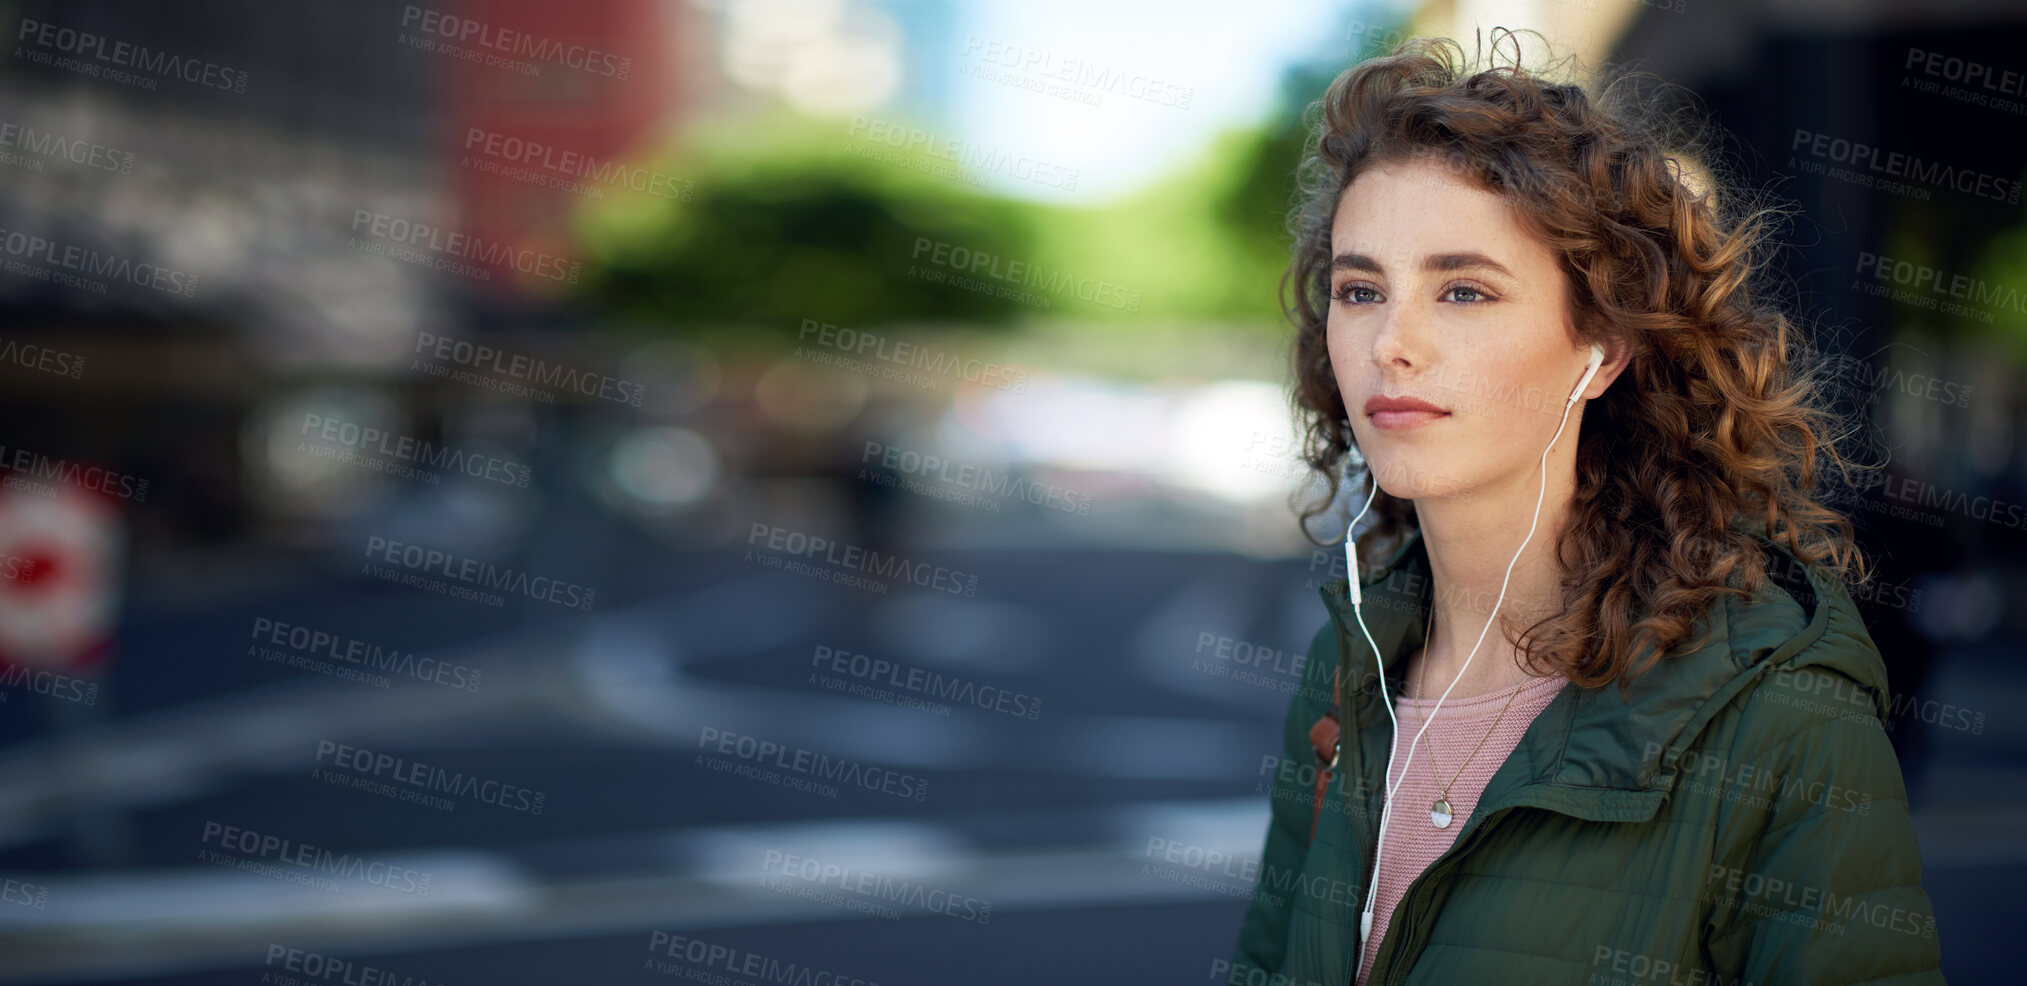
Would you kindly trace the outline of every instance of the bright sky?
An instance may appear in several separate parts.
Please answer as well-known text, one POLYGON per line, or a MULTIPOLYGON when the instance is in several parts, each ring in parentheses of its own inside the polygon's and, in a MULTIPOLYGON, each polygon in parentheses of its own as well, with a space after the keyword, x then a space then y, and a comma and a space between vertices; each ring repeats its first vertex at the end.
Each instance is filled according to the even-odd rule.
MULTIPOLYGON (((1372 11, 1368 18, 1401 5, 1398 0, 990 0, 974 0, 959 7, 949 76, 954 110, 950 136, 991 151, 1032 158, 1077 172, 1074 190, 1066 190, 1067 175, 1027 179, 995 174, 989 187, 1007 194, 1049 201, 1093 201, 1121 193, 1190 158, 1221 128, 1255 121, 1271 103, 1284 67, 1316 54, 1333 54, 1348 63, 1354 47, 1345 27, 1350 10, 1372 11), (1126 82, 1137 75, 1189 91, 1187 109, 1129 95, 1126 82), (1081 61, 1085 78, 1115 72, 1123 79, 1114 90, 1051 77, 1072 61, 1081 61), (1072 93, 1103 97, 1099 106, 998 80, 1001 72, 1033 84, 1053 83, 1072 93), (959 73, 983 67, 994 74, 985 80, 959 73), (1028 71, 1005 65, 1040 56, 1028 71), (988 58, 997 43, 1000 61, 988 58)), ((1158 90, 1176 100, 1176 90, 1158 90)))

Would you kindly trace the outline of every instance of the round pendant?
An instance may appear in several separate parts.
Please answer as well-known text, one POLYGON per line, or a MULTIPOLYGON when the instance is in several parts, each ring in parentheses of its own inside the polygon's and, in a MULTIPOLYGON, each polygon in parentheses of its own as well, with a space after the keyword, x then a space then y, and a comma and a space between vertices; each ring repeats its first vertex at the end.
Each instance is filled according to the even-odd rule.
POLYGON ((1429 814, 1433 825, 1439 829, 1448 828, 1453 819, 1451 807, 1446 799, 1439 798, 1432 806, 1429 814))

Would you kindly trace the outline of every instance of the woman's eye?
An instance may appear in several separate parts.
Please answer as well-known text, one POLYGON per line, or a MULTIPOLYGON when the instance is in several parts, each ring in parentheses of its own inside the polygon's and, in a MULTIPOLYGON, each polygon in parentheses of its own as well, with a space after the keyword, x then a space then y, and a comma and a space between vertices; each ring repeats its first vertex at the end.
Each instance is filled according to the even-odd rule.
POLYGON ((1369 286, 1359 285, 1347 285, 1338 289, 1334 296, 1336 301, 1358 304, 1366 304, 1377 300, 1377 291, 1369 286))
POLYGON ((1445 296, 1451 296, 1460 293, 1469 296, 1452 299, 1466 303, 1474 303, 1492 300, 1490 296, 1486 294, 1479 289, 1468 285, 1456 285, 1446 289, 1445 296))

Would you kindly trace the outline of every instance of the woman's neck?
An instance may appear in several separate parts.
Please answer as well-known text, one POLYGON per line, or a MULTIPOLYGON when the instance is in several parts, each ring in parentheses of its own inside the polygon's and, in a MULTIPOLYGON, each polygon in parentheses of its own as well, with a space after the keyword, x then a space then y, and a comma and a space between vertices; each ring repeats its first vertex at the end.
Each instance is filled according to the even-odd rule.
POLYGON ((1569 495, 1550 487, 1532 537, 1527 537, 1538 488, 1531 482, 1524 503, 1516 507, 1512 497, 1498 503, 1484 497, 1418 504, 1418 514, 1433 581, 1433 646, 1419 650, 1406 669, 1430 698, 1449 690, 1453 697, 1470 697, 1518 685, 1530 677, 1519 663, 1518 652, 1492 618, 1495 612, 1525 627, 1561 609, 1561 567, 1555 557, 1555 543, 1567 519, 1569 495))

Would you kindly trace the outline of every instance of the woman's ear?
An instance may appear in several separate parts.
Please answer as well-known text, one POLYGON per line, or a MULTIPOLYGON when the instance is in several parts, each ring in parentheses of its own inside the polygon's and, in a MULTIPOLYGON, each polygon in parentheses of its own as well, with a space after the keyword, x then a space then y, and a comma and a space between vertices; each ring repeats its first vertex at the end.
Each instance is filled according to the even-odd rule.
POLYGON ((1605 353, 1605 359, 1581 396, 1585 400, 1594 399, 1602 395, 1621 372, 1629 365, 1632 346, 1622 338, 1615 335, 1602 340, 1598 343, 1605 353))

